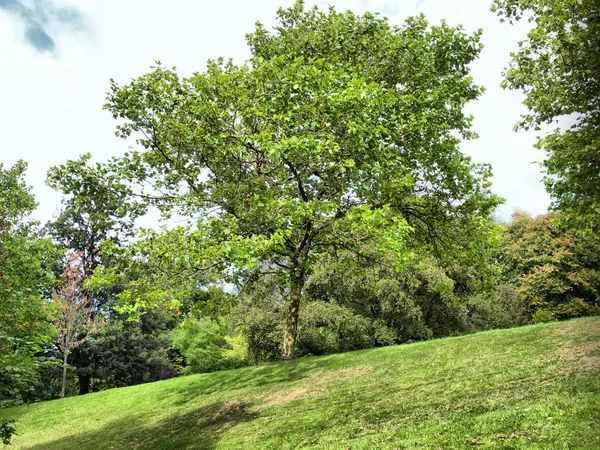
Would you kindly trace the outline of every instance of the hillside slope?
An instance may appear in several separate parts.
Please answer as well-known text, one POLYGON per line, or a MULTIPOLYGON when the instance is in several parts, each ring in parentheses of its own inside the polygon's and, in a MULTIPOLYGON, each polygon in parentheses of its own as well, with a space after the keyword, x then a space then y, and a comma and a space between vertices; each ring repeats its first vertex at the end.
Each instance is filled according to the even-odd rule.
POLYGON ((0 411, 0 417, 17 417, 20 436, 14 437, 14 449, 214 449, 325 448, 337 449, 452 448, 600 448, 600 318, 587 318, 572 321, 481 333, 473 335, 266 365, 216 373, 183 377, 166 381, 42 403, 0 411))

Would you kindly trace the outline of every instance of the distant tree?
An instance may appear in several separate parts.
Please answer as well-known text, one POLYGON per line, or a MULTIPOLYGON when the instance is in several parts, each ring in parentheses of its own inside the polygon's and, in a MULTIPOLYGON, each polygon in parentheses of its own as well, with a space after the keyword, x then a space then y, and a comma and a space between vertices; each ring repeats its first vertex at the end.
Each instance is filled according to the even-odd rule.
MULTIPOLYGON (((119 287, 101 287, 92 291, 81 285, 81 294, 89 299, 87 306, 91 310, 90 318, 94 320, 95 314, 102 313, 106 322, 99 332, 93 335, 72 350, 69 355, 68 364, 75 368, 80 396, 94 390, 132 385, 175 376, 177 371, 169 357, 169 350, 171 342, 171 330, 175 325, 175 320, 167 314, 158 311, 141 315, 136 321, 130 321, 128 314, 120 314, 114 310, 119 287)), ((53 240, 57 247, 74 251, 80 256, 85 279, 101 264, 105 267, 111 267, 112 262, 102 248, 107 239, 115 246, 126 245, 134 230, 133 221, 122 207, 123 199, 111 197, 93 174, 90 178, 75 162, 69 167, 70 175, 68 179, 56 179, 51 169, 47 183, 64 194, 61 213, 47 223, 44 230, 53 240), (78 196, 68 195, 69 189, 76 189, 78 196)), ((52 383, 47 383, 50 388, 43 394, 50 398, 57 395, 52 383)), ((47 371, 46 376, 51 380, 54 373, 47 371)), ((91 155, 84 155, 82 160, 86 161, 91 155)))
POLYGON ((114 313, 94 336, 88 341, 86 350, 89 361, 88 365, 79 369, 78 376, 83 372, 89 375, 92 382, 91 389, 95 391, 108 388, 129 386, 169 378, 178 375, 178 371, 170 357, 171 343, 171 333, 176 321, 171 316, 161 311, 144 313, 137 321, 129 321, 126 315, 115 317, 114 313))
MULTIPOLYGON (((83 155, 76 161, 69 161, 59 170, 53 167, 48 171, 46 184, 63 195, 62 208, 57 217, 47 223, 45 227, 46 233, 62 246, 80 251, 97 248, 99 243, 109 239, 121 245, 133 234, 133 219, 141 213, 142 208, 128 198, 126 188, 117 177, 113 176, 101 167, 96 167, 97 171, 89 171, 87 165, 92 156, 88 153, 83 155)), ((83 257, 87 261, 95 262, 95 256, 84 253, 83 257)))
POLYGON ((592 232, 600 230, 600 118, 600 3, 596 0, 495 0, 492 8, 498 15, 511 21, 527 18, 533 25, 527 39, 519 44, 519 48, 512 56, 512 61, 504 74, 505 78, 504 87, 523 90, 526 96, 524 103, 530 111, 516 127, 526 129, 544 124, 550 124, 562 117, 572 115, 575 124, 566 130, 557 130, 539 140, 537 146, 545 150, 548 156, 544 163, 547 174, 545 180, 547 189, 554 198, 553 207, 565 211, 567 219, 577 219, 577 226, 592 232))
MULTIPOLYGON (((123 199, 110 195, 107 187, 100 182, 101 174, 97 177, 83 170, 85 163, 92 155, 87 154, 82 156, 80 161, 73 162, 68 165, 69 177, 65 179, 56 176, 56 172, 51 169, 48 174, 47 184, 54 189, 63 193, 62 208, 59 214, 45 225, 44 230, 60 248, 71 249, 80 254, 87 277, 102 261, 100 254, 100 245, 110 238, 116 245, 124 245, 134 232, 133 220, 123 208, 123 199), (77 191, 77 196, 71 195, 77 191)), ((93 302, 97 307, 106 306, 98 303, 103 303, 107 299, 98 298, 100 293, 95 293, 93 302)))
MULTIPOLYGON (((98 328, 97 332, 70 353, 67 364, 75 370, 67 371, 65 396, 95 392, 107 389, 130 386, 170 378, 179 375, 181 366, 179 352, 171 347, 171 331, 177 323, 171 316, 160 311, 151 312, 141 315, 138 320, 128 320, 126 315, 117 314, 113 311, 98 328), (83 385, 85 392, 80 392, 83 385)), ((40 376, 33 391, 26 397, 26 401, 41 401, 60 398, 62 384, 62 357, 56 344, 45 351, 56 353, 56 358, 61 360, 61 366, 46 367, 39 371, 40 376)))
MULTIPOLYGON (((162 66, 122 87, 113 81, 106 108, 119 120, 118 133, 123 139, 135 135, 140 148, 108 163, 88 168, 88 174, 104 179, 114 194, 138 205, 159 207, 166 216, 177 213, 191 219, 192 227, 147 234, 147 240, 132 248, 131 258, 156 269, 162 290, 146 292, 133 282, 122 296, 142 308, 178 300, 172 293, 194 284, 202 273, 213 268, 240 285, 265 273, 276 273, 285 291, 286 313, 282 358, 294 358, 302 289, 318 254, 334 246, 376 259, 390 255, 399 268, 410 258, 406 241, 415 238, 444 250, 449 259, 465 256, 478 258, 476 249, 486 238, 490 215, 500 200, 489 191, 490 166, 473 164, 459 149, 460 140, 471 138, 471 118, 463 113, 464 104, 479 97, 483 89, 473 83, 468 66, 480 52, 479 32, 471 35, 445 24, 431 28, 422 16, 408 19, 402 27, 391 27, 386 19, 367 13, 361 17, 350 12, 306 10, 300 0, 292 8, 280 10, 274 33, 258 24, 255 32, 247 37, 253 57, 241 67, 222 60, 209 62, 207 70, 184 80, 162 66)), ((66 180, 74 161, 53 170, 55 177, 66 180)))
MULTIPOLYGON (((86 278, 90 276, 99 264, 110 266, 110 262, 101 251, 102 244, 109 239, 116 245, 124 245, 133 234, 133 221, 123 212, 121 199, 107 195, 106 189, 93 175, 89 177, 76 163, 69 166, 70 175, 68 179, 62 180, 54 178, 51 169, 47 182, 53 188, 65 194, 60 213, 45 225, 44 232, 51 237, 56 246, 64 250, 69 249, 80 254, 86 278), (78 197, 68 195, 69 188, 78 191, 78 197)), ((88 393, 90 389, 92 373, 98 370, 97 361, 93 361, 90 348, 92 344, 89 340, 82 343, 71 352, 68 363, 76 369, 80 395, 88 393)), ((119 289, 101 288, 91 292, 82 287, 84 295, 89 298, 88 307, 93 308, 92 317, 99 312, 108 313, 114 304, 119 289)), ((91 155, 84 155, 81 161, 86 161, 91 155)), ((121 320, 116 315, 114 320, 121 320)))
POLYGON ((547 311, 547 317, 554 316, 561 319, 596 314, 600 314, 600 240, 595 235, 584 238, 579 236, 576 229, 570 228, 561 222, 561 214, 556 212, 534 218, 525 214, 517 214, 507 228, 501 244, 499 262, 503 267, 506 280, 516 286, 520 295, 529 309, 530 314, 535 314, 538 310, 547 311))
POLYGON ((63 369, 61 391, 61 398, 64 398, 69 354, 89 338, 96 331, 101 318, 97 317, 92 318, 94 310, 89 304, 91 300, 86 294, 82 283, 85 271, 81 254, 70 251, 66 254, 65 269, 63 273, 61 283, 52 297, 56 315, 54 322, 58 332, 58 347, 63 356, 63 369))

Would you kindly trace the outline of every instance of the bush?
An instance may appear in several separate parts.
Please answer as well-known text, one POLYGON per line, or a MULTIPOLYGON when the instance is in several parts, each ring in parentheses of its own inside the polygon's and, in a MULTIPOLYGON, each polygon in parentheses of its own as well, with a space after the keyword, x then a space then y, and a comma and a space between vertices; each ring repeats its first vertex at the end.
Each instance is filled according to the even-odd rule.
POLYGON ((280 359, 282 352, 282 341, 285 318, 278 310, 264 310, 257 306, 253 305, 244 305, 236 309, 235 314, 237 317, 238 328, 244 337, 247 344, 248 356, 249 363, 256 363, 266 361, 274 361, 280 359))
POLYGON ((537 324, 540 323, 546 323, 556 321, 557 319, 556 315, 551 311, 546 309, 537 309, 539 310, 535 311, 532 317, 533 322, 537 324))
POLYGON ((319 355, 342 352, 373 347, 375 343, 371 320, 365 317, 357 315, 347 308, 334 303, 327 303, 319 301, 305 303, 303 307, 299 324, 297 352, 299 356, 308 354, 319 355))
POLYGON ((221 320, 200 319, 202 320, 186 320, 181 328, 173 332, 173 346, 180 350, 185 359, 186 366, 183 373, 201 373, 236 368, 245 365, 247 361, 245 343, 239 336, 230 336, 228 327, 221 320))
MULTIPOLYGON (((301 304, 296 356, 328 354, 373 347, 376 343, 372 320, 354 313, 351 309, 336 304, 319 301, 310 301, 301 304)), ((285 322, 285 317, 277 304, 265 305, 258 299, 256 302, 246 301, 234 311, 238 328, 244 337, 248 347, 248 358, 251 363, 279 360, 282 353, 282 339, 285 322)))
POLYGON ((16 428, 12 425, 18 421, 14 419, 4 419, 0 421, 0 437, 4 445, 11 445, 11 440, 13 435, 19 435, 16 432, 16 428))
POLYGON ((467 304, 468 315, 471 329, 474 332, 492 329, 507 328, 525 325, 529 322, 529 314, 527 306, 515 287, 509 284, 500 284, 493 292, 474 296, 468 299, 467 304))

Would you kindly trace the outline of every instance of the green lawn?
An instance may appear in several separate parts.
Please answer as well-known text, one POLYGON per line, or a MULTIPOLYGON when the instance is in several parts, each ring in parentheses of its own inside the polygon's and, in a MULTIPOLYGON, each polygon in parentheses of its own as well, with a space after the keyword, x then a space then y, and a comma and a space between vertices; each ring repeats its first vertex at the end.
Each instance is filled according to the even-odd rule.
POLYGON ((0 417, 17 417, 19 435, 12 440, 15 449, 212 449, 329 448, 334 449, 479 448, 600 449, 600 318, 585 319, 482 333, 473 335, 322 357, 315 357, 236 370, 191 376, 0 411, 0 417))

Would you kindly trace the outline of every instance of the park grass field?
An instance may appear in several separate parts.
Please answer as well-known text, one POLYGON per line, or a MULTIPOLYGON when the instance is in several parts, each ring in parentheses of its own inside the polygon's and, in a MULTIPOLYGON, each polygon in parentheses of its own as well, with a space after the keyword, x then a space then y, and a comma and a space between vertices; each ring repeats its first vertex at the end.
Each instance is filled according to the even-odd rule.
POLYGON ((228 371, 182 377, 170 380, 13 408, 0 411, 0 418, 16 418, 19 435, 13 439, 13 449, 277 449, 281 448, 356 449, 458 449, 463 448, 600 449, 600 318, 585 318, 572 321, 485 332, 472 335, 263 365, 228 371))

